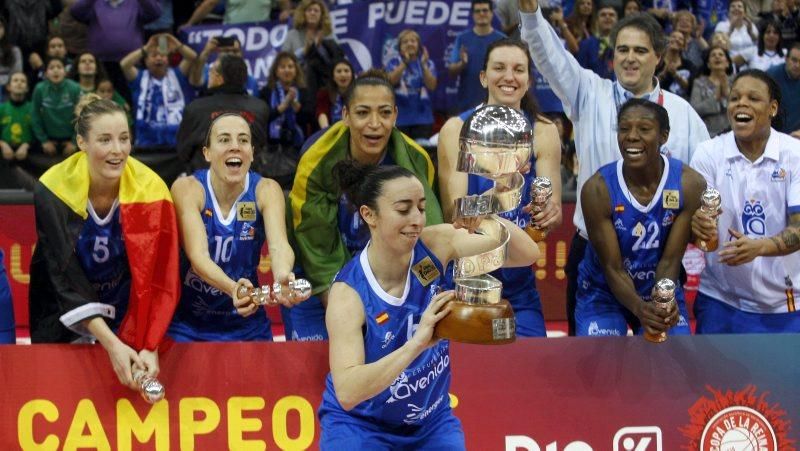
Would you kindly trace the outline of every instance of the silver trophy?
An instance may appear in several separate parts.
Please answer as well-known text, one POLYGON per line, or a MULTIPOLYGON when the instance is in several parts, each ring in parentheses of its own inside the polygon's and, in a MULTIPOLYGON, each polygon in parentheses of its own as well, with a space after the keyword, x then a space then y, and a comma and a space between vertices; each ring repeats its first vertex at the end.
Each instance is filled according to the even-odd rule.
MULTIPOLYGON (((712 188, 708 188, 701 194, 701 203, 700 210, 707 214, 709 216, 716 222, 720 214, 721 206, 721 196, 718 190, 712 188)), ((703 251, 706 252, 712 252, 718 248, 718 237, 715 235, 708 241, 697 239, 695 245, 703 251)))
POLYGON ((257 287, 249 288, 241 284, 237 290, 237 297, 241 298, 246 296, 250 296, 254 304, 261 306, 274 303, 272 300, 270 286, 264 285, 257 287))
MULTIPOLYGON (((533 148, 533 135, 531 125, 523 115, 512 108, 500 105, 489 105, 475 111, 463 124, 459 141, 460 150, 456 170, 492 179, 495 185, 485 193, 463 197, 454 201, 454 219, 493 215, 513 210, 520 205, 525 180, 519 170, 529 162, 533 148)), ((495 248, 480 254, 458 258, 454 263, 455 296, 450 313, 436 324, 435 336, 467 343, 500 344, 512 342, 515 338, 515 320, 513 311, 508 301, 501 298, 502 283, 488 273, 501 267, 505 263, 510 233, 496 217, 489 217, 482 221, 475 232, 496 240, 497 244, 495 248)))
POLYGON ((147 402, 152 404, 157 402, 164 398, 165 394, 165 390, 164 387, 159 380, 154 377, 148 376, 146 372, 141 370, 136 370, 133 375, 133 378, 139 388, 140 394, 147 402))
MULTIPOLYGON (((664 310, 670 310, 676 304, 675 297, 676 284, 671 279, 663 278, 657 281, 651 292, 651 301, 658 307, 664 310)), ((645 333, 645 338, 649 341, 657 343, 666 341, 667 337, 666 331, 658 334, 653 334, 645 333)))
POLYGON ((302 302, 310 297, 312 288, 311 284, 305 279, 297 279, 284 285, 276 281, 271 288, 267 285, 263 285, 259 287, 254 287, 251 289, 241 284, 237 290, 237 296, 241 298, 249 295, 255 305, 272 305, 277 304, 276 298, 283 293, 287 293, 287 296, 295 303, 302 302))

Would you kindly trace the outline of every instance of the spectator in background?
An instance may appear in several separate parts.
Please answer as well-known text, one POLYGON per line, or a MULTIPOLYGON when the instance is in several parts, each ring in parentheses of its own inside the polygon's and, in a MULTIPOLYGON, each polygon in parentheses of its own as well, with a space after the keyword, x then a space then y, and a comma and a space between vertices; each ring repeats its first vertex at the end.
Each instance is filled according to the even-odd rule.
POLYGON ((437 77, 435 64, 429 57, 428 51, 421 43, 421 39, 418 33, 411 29, 404 29, 398 36, 397 41, 398 53, 387 62, 386 67, 390 82, 395 86, 395 95, 398 111, 397 128, 415 140, 430 138, 432 134, 433 118, 433 108, 431 96, 437 85, 437 77))
POLYGON ((0 149, 3 160, 14 161, 26 160, 32 139, 32 103, 26 99, 28 91, 27 77, 21 71, 11 74, 10 81, 4 88, 8 93, 8 99, 0 105, 0 149))
POLYGON ((332 124, 341 120, 344 103, 344 95, 352 83, 355 77, 355 72, 351 63, 345 58, 334 63, 331 77, 327 87, 321 90, 317 94, 316 113, 317 123, 320 129, 325 129, 332 124))
POLYGON ((174 150, 176 143, 176 134, 183 115, 183 110, 193 97, 193 91, 186 76, 197 54, 170 34, 153 35, 144 47, 134 50, 122 59, 120 66, 124 75, 130 83, 130 90, 133 94, 135 147, 139 149, 162 150, 174 150), (183 57, 178 69, 169 66, 169 55, 177 50, 183 57), (145 68, 141 70, 135 66, 143 57, 145 61, 145 68))
POLYGON ((35 138, 40 142, 44 153, 53 156, 60 152, 67 156, 75 152, 77 148, 73 142, 74 134, 73 121, 75 108, 81 96, 81 89, 77 82, 67 79, 63 59, 53 57, 47 60, 46 64, 45 79, 38 83, 33 91, 32 104, 32 126, 35 138))
POLYGON ((765 15, 765 20, 776 20, 780 25, 780 33, 784 44, 787 48, 797 41, 800 36, 800 4, 795 0, 773 0, 772 5, 772 12, 765 15))
MULTIPOLYGON (((729 52, 731 47, 730 38, 728 34, 723 32, 716 32, 712 34, 710 41, 710 47, 719 47, 729 52)), ((734 72, 737 70, 734 64, 734 72)))
POLYGON ((64 62, 65 70, 68 74, 72 68, 72 60, 68 56, 64 40, 59 36, 50 36, 47 41, 47 47, 46 56, 44 60, 35 52, 30 54, 29 61, 34 77, 34 82, 37 83, 45 78, 45 74, 46 68, 44 64, 45 60, 49 58, 59 58, 64 62))
POLYGON ((512 39, 520 39, 519 26, 519 15, 518 0, 496 0, 495 9, 497 16, 502 26, 502 32, 512 39))
POLYGON ((331 17, 326 4, 321 0, 303 0, 295 10, 293 27, 287 34, 281 50, 294 54, 297 58, 303 71, 306 87, 310 93, 315 93, 327 84, 334 61, 344 58, 344 53, 333 34, 331 17))
POLYGON ((159 0, 161 7, 161 15, 155 20, 146 24, 144 27, 146 39, 155 34, 166 33, 172 33, 174 28, 173 0, 159 0))
POLYGON ((612 6, 606 5, 600 7, 597 12, 596 17, 594 34, 584 39, 580 42, 579 49, 576 58, 582 67, 592 70, 603 78, 611 80, 615 80, 615 76, 613 68, 613 49, 610 47, 609 38, 610 33, 618 19, 616 10, 612 6))
POLYGON ((791 47, 788 52, 785 63, 771 68, 767 72, 776 82, 780 90, 783 99, 781 105, 784 116, 783 126, 779 130, 796 138, 800 139, 800 42, 795 42, 791 47))
POLYGON ((128 85, 129 81, 120 67, 121 60, 127 55, 141 48, 144 42, 144 25, 157 19, 162 12, 159 0, 77 0, 70 9, 71 14, 79 21, 87 25, 87 31, 89 51, 99 59, 116 88, 125 97, 131 99, 128 85))
POLYGON ((671 92, 688 100, 689 94, 690 80, 697 69, 688 61, 684 60, 682 53, 685 47, 684 34, 676 30, 670 34, 666 51, 663 58, 662 70, 658 74, 659 81, 660 85, 671 92))
POLYGON ((690 63, 693 67, 698 68, 703 67, 704 53, 709 45, 703 37, 703 26, 699 25, 695 16, 690 11, 684 10, 680 10, 675 13, 672 21, 673 29, 682 33, 684 37, 685 45, 682 51, 682 58, 690 63))
POLYGON ((771 20, 763 20, 759 27, 759 35, 758 40, 757 53, 751 61, 750 68, 766 71, 772 66, 781 64, 785 62, 786 50, 780 32, 780 25, 777 21, 771 20))
POLYGON ((576 55, 583 40, 591 36, 592 22, 594 10, 593 0, 576 0, 575 6, 570 15, 566 17, 565 22, 571 34, 574 38, 574 41, 567 39, 567 48, 572 54, 576 55))
POLYGON ((130 127, 133 128, 133 119, 130 105, 115 89, 113 84, 110 79, 105 78, 98 81, 96 87, 95 93, 101 98, 112 101, 124 109, 126 113, 130 127))
POLYGON ((0 249, 0 344, 16 344, 15 329, 16 329, 12 296, 5 268, 4 259, 4 254, 2 249, 0 249))
POLYGON ((247 93, 245 86, 248 76, 246 63, 241 57, 231 54, 223 54, 211 65, 207 90, 209 95, 192 101, 185 109, 177 134, 177 149, 178 157, 187 164, 187 172, 191 173, 196 170, 208 167, 202 151, 205 144, 206 134, 214 118, 229 113, 239 115, 247 121, 252 131, 252 144, 257 171, 266 149, 266 125, 268 121, 268 107, 264 101, 247 93))
MULTIPOLYGON (((618 159, 620 154, 615 132, 618 108, 630 97, 641 97, 663 105, 669 113, 671 134, 662 151, 685 162, 690 160, 696 144, 708 138, 708 133, 701 119, 685 100, 661 88, 654 76, 656 68, 662 59, 666 44, 661 27, 651 16, 643 14, 631 16, 618 22, 611 34, 611 42, 614 49, 614 68, 617 80, 613 82, 601 78, 590 71, 583 70, 577 62, 563 47, 557 35, 545 21, 536 0, 520 0, 522 35, 529 45, 534 62, 548 80, 564 105, 565 111, 574 124, 576 148, 580 166, 578 190, 582 188, 584 182, 602 166, 618 159)), ((584 219, 579 201, 573 221, 579 230, 571 242, 566 270, 568 276, 567 307, 570 332, 574 334, 574 307, 577 284, 577 266, 583 258, 587 242, 584 219)))
POLYGON ((224 9, 223 24, 255 23, 268 21, 273 7, 273 0, 204 0, 196 8, 187 22, 179 27, 183 29, 201 23, 206 17, 210 13, 216 9, 219 5, 224 4, 224 9))
MULTIPOLYGON (((310 99, 310 94, 306 88, 304 76, 297 59, 293 53, 282 51, 276 57, 271 67, 266 86, 262 89, 260 96, 269 106, 269 116, 267 126, 267 138, 270 145, 279 147, 286 153, 299 159, 299 151, 305 141, 307 127, 314 103, 310 99)), ((281 185, 287 188, 291 185, 293 175, 285 180, 278 180, 281 185)))
POLYGON ((484 92, 479 79, 479 75, 482 68, 482 58, 491 43, 507 36, 493 28, 492 24, 493 12, 493 4, 491 0, 472 0, 471 8, 474 25, 471 29, 465 30, 456 37, 447 68, 451 77, 458 77, 458 93, 457 108, 459 112, 480 104, 484 99, 484 92))
MULTIPOLYGON (((47 39, 49 35, 48 28, 48 21, 57 15, 61 10, 61 3, 57 0, 3 0, 0 4, 0 15, 6 19, 6 32, 10 42, 19 47, 22 55, 26 57, 35 52, 43 52, 46 48, 47 39)), ((27 65, 25 69, 29 76, 34 74, 27 65)))
POLYGON ((11 74, 23 71, 23 59, 19 47, 12 45, 6 32, 5 22, 0 16, 0 102, 4 97, 6 84, 10 81, 11 74))
MULTIPOLYGON (((210 68, 211 64, 223 55, 228 54, 240 57, 242 56, 241 44, 236 36, 229 36, 227 37, 213 37, 207 40, 205 46, 192 66, 189 75, 189 81, 192 86, 202 89, 206 88, 208 84, 210 68), (220 45, 221 42, 227 45, 220 45)), ((247 79, 246 88, 249 95, 253 96, 257 96, 259 91, 258 84, 254 77, 248 74, 247 79)))
POLYGON ((751 59, 756 55, 758 36, 758 29, 748 16, 748 12, 746 4, 743 0, 733 0, 729 3, 728 12, 728 20, 723 21, 718 23, 715 28, 715 32, 722 32, 728 34, 730 41, 730 47, 729 51, 732 59, 737 69, 746 69, 751 59))
POLYGON ((727 51, 720 47, 712 46, 706 54, 706 61, 702 70, 702 74, 693 80, 691 92, 690 103, 703 120, 712 138, 731 128, 727 113, 728 97, 733 64, 727 51))
POLYGON ((716 236, 719 242, 719 249, 705 254, 705 267, 700 277, 701 282, 694 306, 697 334, 742 333, 800 333, 800 312, 796 311, 795 291, 800 283, 800 256, 797 252, 800 248, 800 141, 777 131, 772 126, 780 111, 782 94, 773 79, 760 70, 748 70, 738 74, 732 85, 727 109, 732 131, 700 144, 690 165, 706 179, 708 187, 718 189, 721 195, 721 214, 715 222, 699 208, 692 218, 692 229, 695 237, 707 241, 716 236))
POLYGON ((642 4, 641 4, 640 0, 625 0, 623 8, 623 18, 625 18, 635 14, 641 13, 643 10, 642 4))
POLYGON ((51 27, 51 33, 57 35, 61 36, 64 40, 68 55, 79 55, 88 52, 88 27, 73 17, 70 11, 71 7, 77 0, 61 0, 63 8, 56 19, 50 23, 51 27))
POLYGON ((97 83, 101 80, 108 78, 102 65, 99 65, 95 56, 90 53, 84 53, 78 56, 77 62, 68 73, 68 78, 78 82, 81 88, 82 95, 88 93, 95 92, 97 88, 97 83))

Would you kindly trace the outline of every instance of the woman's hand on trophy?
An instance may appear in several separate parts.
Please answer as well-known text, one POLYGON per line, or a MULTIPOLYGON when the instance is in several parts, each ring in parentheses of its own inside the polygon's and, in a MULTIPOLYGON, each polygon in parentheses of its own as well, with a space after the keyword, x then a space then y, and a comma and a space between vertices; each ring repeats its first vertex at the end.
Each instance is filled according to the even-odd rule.
POLYGON ((259 306, 254 303, 250 293, 253 288, 252 282, 245 278, 240 278, 237 283, 231 294, 234 307, 239 315, 246 317, 251 315, 257 311, 259 306), (241 289, 246 287, 246 290, 241 289))
POLYGON ((110 346, 107 350, 114 370, 120 383, 134 390, 139 390, 133 378, 133 368, 145 368, 146 365, 139 356, 136 351, 119 340, 115 340, 115 343, 110 346))
POLYGON ((153 377, 157 377, 160 371, 159 363, 158 350, 151 351, 146 349, 142 349, 138 354, 140 358, 144 365, 141 369, 146 372, 147 375, 153 377))
POLYGON ((655 335, 666 331, 678 322, 679 318, 679 313, 677 307, 673 306, 668 309, 664 309, 656 305, 652 302, 645 302, 643 301, 638 304, 638 308, 636 314, 646 332, 655 335))
POLYGON ((551 198, 547 202, 544 209, 539 212, 533 212, 531 204, 525 207, 532 215, 531 219, 534 226, 539 229, 548 230, 558 224, 562 221, 562 210, 560 202, 555 201, 551 198))
POLYGON ((432 298, 429 304, 423 313, 416 331, 410 340, 417 348, 420 352, 425 349, 437 343, 439 339, 435 339, 433 335, 435 325, 451 311, 449 301, 455 299, 455 293, 452 289, 437 294, 432 298))
MULTIPOLYGON (((692 232, 695 237, 704 241, 708 241, 717 236, 717 227, 715 219, 711 217, 708 213, 699 208, 694 213, 692 217, 691 224, 692 232)), ((720 215, 722 211, 720 208, 720 215)))
POLYGON ((479 216, 460 217, 453 220, 453 224, 454 228, 459 229, 466 229, 469 233, 473 233, 476 231, 480 224, 486 216, 484 214, 479 216))

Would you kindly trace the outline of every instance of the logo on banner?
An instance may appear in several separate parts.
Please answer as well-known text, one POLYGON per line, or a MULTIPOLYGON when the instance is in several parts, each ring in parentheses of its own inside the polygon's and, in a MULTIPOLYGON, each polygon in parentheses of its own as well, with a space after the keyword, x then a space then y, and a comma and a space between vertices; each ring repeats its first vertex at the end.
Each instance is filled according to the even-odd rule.
POLYGON ((767 393, 757 394, 756 386, 749 386, 739 392, 729 391, 724 393, 708 387, 712 395, 710 398, 702 397, 689 409, 690 424, 680 430, 690 441, 688 449, 696 449, 700 451, 719 451, 723 450, 740 451, 750 450, 757 451, 778 451, 778 444, 790 446, 793 442, 787 439, 791 423, 785 418, 786 412, 776 403, 770 405, 766 400, 767 393))
POLYGON ((634 427, 624 427, 616 432, 613 442, 613 451, 662 451, 662 430, 657 426, 636 426, 634 427))

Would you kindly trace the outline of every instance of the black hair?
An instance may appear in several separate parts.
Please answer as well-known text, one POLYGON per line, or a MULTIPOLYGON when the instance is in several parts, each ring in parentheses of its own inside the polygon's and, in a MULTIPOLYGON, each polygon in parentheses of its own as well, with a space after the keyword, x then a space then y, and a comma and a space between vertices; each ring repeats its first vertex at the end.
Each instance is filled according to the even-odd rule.
POLYGON ((758 28, 759 32, 757 44, 757 53, 760 57, 764 55, 765 49, 764 36, 768 27, 772 27, 778 34, 778 42, 776 48, 776 54, 783 57, 784 56, 784 44, 781 32, 781 24, 775 19, 766 19, 760 23, 758 28))
POLYGON ((767 85, 770 100, 775 100, 778 105, 778 113, 773 117, 771 121, 774 128, 778 129, 782 128, 785 111, 783 110, 781 90, 776 81, 770 75, 763 71, 758 69, 748 69, 738 73, 731 84, 731 89, 739 79, 747 77, 753 78, 761 81, 767 85))
POLYGON ((349 110, 351 102, 355 94, 356 89, 363 86, 383 86, 391 93, 392 101, 395 105, 396 103, 394 87, 389 80, 385 71, 373 68, 366 71, 356 77, 347 90, 344 95, 345 104, 349 110))
POLYGON ((800 50, 800 40, 796 41, 788 48, 787 52, 787 56, 788 58, 788 53, 792 50, 800 50))
POLYGON ((616 42, 619 32, 625 28, 631 27, 639 30, 648 35, 655 53, 659 56, 664 54, 667 44, 667 40, 660 24, 648 13, 641 13, 628 16, 623 18, 616 23, 610 34, 610 40, 612 48, 616 48, 616 42))
POLYGON ((239 56, 231 54, 224 54, 219 57, 214 70, 222 77, 224 84, 243 88, 246 86, 248 74, 247 66, 243 58, 239 56))
POLYGON ((64 58, 58 57, 47 56, 44 61, 44 63, 43 67, 45 72, 49 66, 52 61, 57 61, 61 62, 62 66, 66 69, 66 62, 64 58))
POLYGON ((103 64, 101 64, 98 58, 92 53, 87 51, 79 54, 77 60, 76 58, 67 76, 67 78, 80 82, 79 68, 80 64, 80 58, 85 55, 89 55, 93 57, 95 61, 96 71, 94 77, 94 83, 93 90, 95 90, 100 82, 101 81, 109 78, 103 64))
POLYGON ((729 52, 729 51, 722 47, 717 45, 718 46, 710 46, 707 50, 703 52, 703 62, 702 73, 705 75, 710 75, 710 69, 708 65, 708 61, 710 58, 712 51, 717 49, 722 50, 728 62, 728 69, 726 70, 726 74, 731 75, 734 69, 734 64, 729 52))
POLYGON ((474 11, 474 9, 475 5, 480 4, 487 4, 489 7, 490 11, 493 11, 494 7, 493 2, 490 0, 472 0, 471 3, 470 11, 474 11))
POLYGON ((204 147, 209 147, 213 128, 217 121, 224 117, 238 117, 244 120, 248 127, 251 134, 251 140, 253 132, 252 126, 248 120, 241 114, 237 112, 225 112, 213 118, 209 124, 204 142, 204 147))
POLYGON ((617 118, 618 123, 620 122, 623 115, 631 108, 639 107, 647 109, 651 111, 655 114, 661 132, 665 131, 669 132, 670 128, 668 112, 663 106, 649 100, 641 98, 631 98, 620 107, 617 118))
POLYGON ((329 96, 332 103, 334 102, 338 94, 338 87, 334 79, 334 72, 337 66, 341 64, 345 64, 349 67, 351 71, 352 77, 350 85, 352 85, 356 77, 356 73, 354 68, 352 64, 349 60, 345 58, 335 60, 330 67, 330 71, 328 75, 327 83, 327 87, 329 96))
POLYGON ((416 177, 410 170, 396 165, 365 165, 350 159, 346 159, 339 162, 334 166, 333 171, 342 193, 346 195, 350 203, 357 208, 363 205, 377 211, 377 199, 382 194, 384 185, 388 182, 397 178, 416 177))
MULTIPOLYGON (((502 47, 516 47, 523 51, 527 59, 528 65, 529 80, 534 80, 532 69, 532 59, 529 52, 527 44, 518 39, 508 38, 503 38, 490 43, 484 56, 483 71, 487 71, 490 54, 496 49, 502 47)), ((521 100, 520 109, 529 115, 531 121, 535 121, 540 113, 538 105, 534 97, 530 93, 530 91, 526 85, 526 92, 521 100)), ((488 100, 488 89, 487 91, 487 102, 488 100)))

